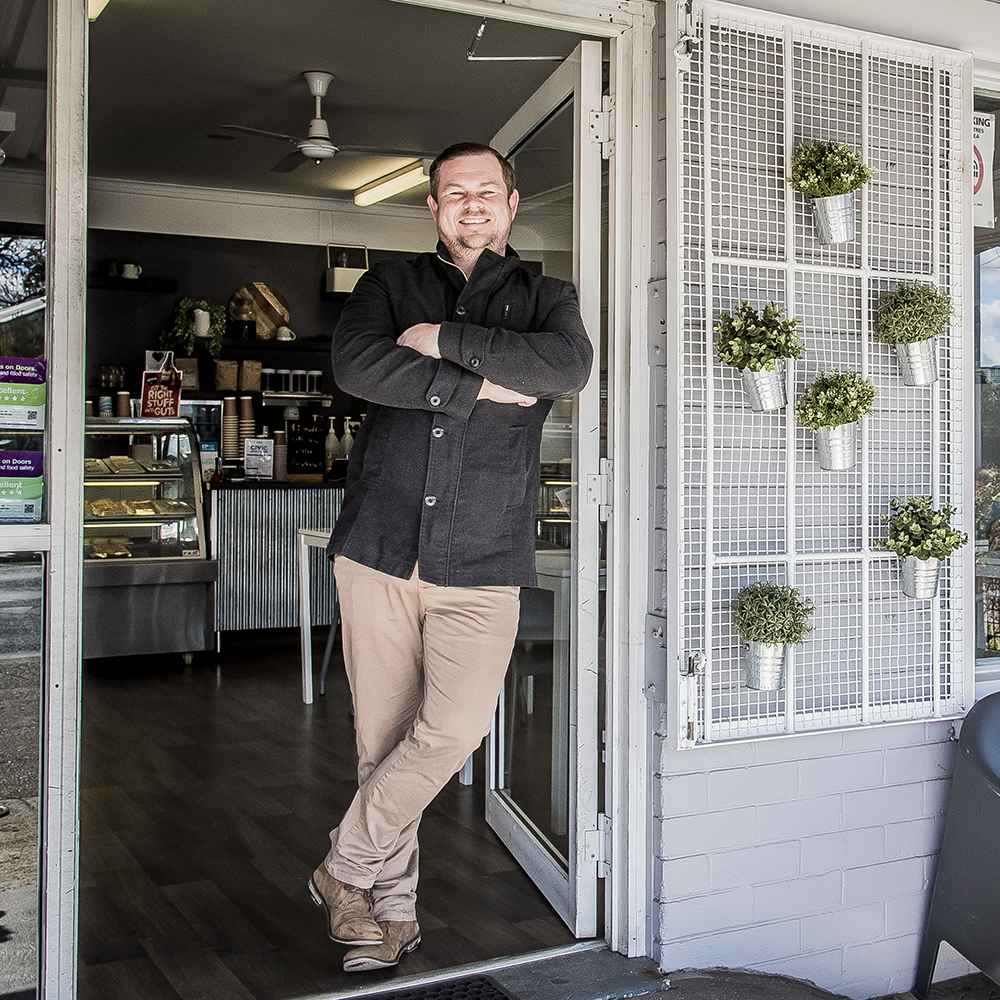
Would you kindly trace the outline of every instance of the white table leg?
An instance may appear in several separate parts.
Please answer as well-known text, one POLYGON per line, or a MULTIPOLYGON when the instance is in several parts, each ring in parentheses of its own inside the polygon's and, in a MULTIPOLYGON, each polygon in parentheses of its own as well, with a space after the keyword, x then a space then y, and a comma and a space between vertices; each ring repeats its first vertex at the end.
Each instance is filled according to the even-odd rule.
POLYGON ((300 635, 302 675, 302 699, 305 704, 313 704, 312 650, 311 637, 311 605, 309 557, 309 547, 301 529, 297 535, 299 591, 300 635))

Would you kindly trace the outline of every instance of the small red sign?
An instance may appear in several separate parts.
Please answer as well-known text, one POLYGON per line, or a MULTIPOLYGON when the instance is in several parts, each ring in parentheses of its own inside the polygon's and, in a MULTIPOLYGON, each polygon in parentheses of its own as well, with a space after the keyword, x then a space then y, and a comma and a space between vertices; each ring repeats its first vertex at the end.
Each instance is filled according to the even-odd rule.
POLYGON ((143 372, 140 416, 146 418, 178 418, 181 394, 182 373, 174 367, 172 363, 168 363, 163 369, 143 372))

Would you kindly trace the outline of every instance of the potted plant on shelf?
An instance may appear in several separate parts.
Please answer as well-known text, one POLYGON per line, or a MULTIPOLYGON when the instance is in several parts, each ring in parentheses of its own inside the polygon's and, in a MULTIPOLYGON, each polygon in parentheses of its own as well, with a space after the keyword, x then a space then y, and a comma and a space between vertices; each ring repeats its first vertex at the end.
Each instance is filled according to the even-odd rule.
POLYGON ((956 509, 949 504, 938 510, 933 508, 931 496, 922 495, 905 498, 895 497, 890 500, 890 513, 886 518, 889 527, 888 538, 882 545, 902 558, 901 581, 903 593, 907 596, 919 599, 930 599, 937 594, 940 562, 968 541, 968 535, 950 526, 950 519, 956 509))
POLYGON ((878 391, 870 380, 852 370, 841 372, 834 370, 828 372, 819 372, 797 399, 795 407, 795 415, 798 422, 816 433, 820 467, 825 470, 840 471, 853 468, 856 462, 857 420, 871 412, 878 391))
POLYGON ((743 299, 733 314, 723 311, 714 329, 718 337, 715 344, 720 360, 742 372, 744 385, 750 399, 752 410, 759 411, 776 409, 786 405, 785 380, 785 359, 802 358, 804 345, 793 329, 800 320, 783 318, 784 309, 771 302, 766 303, 760 312, 743 299))
POLYGON ((160 346, 175 349, 182 346, 189 357, 193 354, 195 342, 204 342, 213 358, 218 358, 221 351, 222 341, 226 327, 226 314, 224 308, 204 300, 195 300, 187 297, 180 300, 175 310, 174 323, 171 329, 163 332, 160 339, 160 346))
POLYGON ((814 627, 809 623, 814 610, 813 603, 800 595, 796 588, 762 580, 742 588, 732 603, 734 628, 748 647, 746 686, 755 690, 780 690, 783 686, 787 645, 800 644, 814 627))
POLYGON ((797 146, 792 156, 790 185, 811 200, 819 243, 826 245, 852 241, 855 237, 853 192, 869 181, 874 173, 847 144, 830 141, 814 140, 797 146))
POLYGON ((878 300, 876 322, 873 333, 876 340, 895 346, 904 384, 912 386, 932 384, 938 377, 936 337, 944 333, 951 315, 952 307, 949 294, 930 283, 904 279, 899 281, 893 289, 883 292, 878 300))

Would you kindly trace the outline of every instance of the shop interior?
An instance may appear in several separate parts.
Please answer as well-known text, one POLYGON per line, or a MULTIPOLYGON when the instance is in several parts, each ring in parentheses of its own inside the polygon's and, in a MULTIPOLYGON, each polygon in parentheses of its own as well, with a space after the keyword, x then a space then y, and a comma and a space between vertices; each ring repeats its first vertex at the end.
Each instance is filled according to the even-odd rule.
MULTIPOLYGON (((344 949, 328 941, 304 885, 355 785, 350 701, 337 642, 327 643, 333 614, 328 565, 312 552, 312 653, 316 668, 331 653, 325 694, 303 705, 296 599, 259 585, 253 596, 265 626, 219 627, 215 576, 191 568, 218 562, 222 527, 213 523, 212 492, 243 485, 246 469, 226 452, 221 415, 225 397, 248 397, 249 438, 287 433, 286 482, 249 485, 305 500, 309 528, 330 528, 346 463, 342 438, 363 420, 364 403, 337 390, 329 341, 351 280, 369 261, 433 248, 426 180, 374 207, 371 239, 354 192, 463 138, 486 142, 578 43, 578 35, 385 0, 293 0, 289 3, 111 0, 89 27, 89 165, 94 211, 89 234, 85 392, 93 417, 86 428, 87 461, 105 462, 124 450, 148 480, 161 462, 164 482, 112 485, 113 468, 93 472, 86 503, 130 504, 96 527, 97 507, 85 510, 85 610, 82 719, 79 994, 82 998, 224 996, 293 998, 570 944, 575 938, 484 821, 484 750, 474 756, 471 786, 454 779, 426 815, 421 831, 421 948, 393 970, 347 977, 340 969, 344 949), (184 298, 225 310, 222 344, 198 337, 183 376, 182 400, 199 433, 114 434, 104 421, 135 412, 149 353, 184 345, 169 342, 184 298), (356 217, 349 240, 324 232, 311 241, 279 234, 257 220, 257 202, 294 195, 314 213, 320 200, 356 217), (135 566, 112 581, 115 557, 153 562, 149 541, 184 571, 176 586, 137 597, 149 581, 135 566), (265 286, 278 313, 252 330, 240 324, 238 292, 255 283, 265 286), (171 200, 194 192, 204 199, 204 216, 181 232, 162 224, 171 200), (299 148, 320 114, 340 152, 314 160, 299 148), (167 207, 144 228, 129 201, 137 193, 167 207), (225 235, 213 234, 211 189, 226 189, 225 235), (304 70, 332 73, 318 105, 304 70), (180 484, 197 448, 205 468, 180 484), (218 361, 227 362, 236 382, 221 379, 218 361), (303 381, 281 386, 281 370, 303 381), (292 455, 296 429, 305 453, 292 455), (267 617, 283 601, 288 615, 267 617), (415 226, 428 237, 415 246, 415 226)), ((552 741, 552 594, 529 594, 506 719, 520 733, 507 765, 526 811, 548 816, 552 741)), ((540 248, 537 233, 564 229, 573 159, 556 124, 519 159, 520 223, 530 237, 532 266, 565 276, 570 256, 564 243, 540 248)), ((10 75, 0 82, 0 109, 16 105, 16 119, 0 119, 6 158, 0 180, 44 177, 44 87, 21 88, 10 75)), ((557 409, 540 495, 539 540, 553 551, 566 548, 569 518, 562 501, 567 412, 557 409)), ((0 28, 9 66, 31 64, 44 75, 45 0, 18 0, 0 28)), ((40 239, 39 221, 1 218, 7 234, 40 239)), ((29 677, 21 715, 38 744, 29 677)), ((1 793, 31 799, 29 782, 1 793)), ((558 849, 566 851, 565 832, 552 831, 558 849)), ((253 576, 249 562, 231 571, 253 576)))

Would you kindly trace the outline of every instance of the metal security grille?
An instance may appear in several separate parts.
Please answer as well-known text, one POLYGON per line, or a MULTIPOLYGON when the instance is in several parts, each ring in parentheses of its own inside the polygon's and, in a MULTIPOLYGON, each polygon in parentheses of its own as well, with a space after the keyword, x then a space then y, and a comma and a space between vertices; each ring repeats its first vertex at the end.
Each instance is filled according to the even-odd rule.
POLYGON ((674 745, 932 716, 960 710, 964 703, 965 648, 960 615, 973 596, 965 593, 966 557, 960 550, 944 564, 938 599, 915 602, 900 593, 896 556, 878 548, 891 496, 925 494, 958 507, 964 522, 963 429, 967 424, 963 355, 962 164, 969 108, 963 104, 964 55, 770 16, 726 4, 696 5, 687 31, 697 39, 689 70, 680 62, 677 92, 678 256, 677 363, 665 368, 665 378, 677 379, 678 421, 667 415, 676 463, 678 589, 663 596, 679 623, 677 659, 689 673, 681 687, 674 745), (713 328, 722 311, 732 311, 743 298, 758 306, 773 300, 799 319, 807 355, 788 370, 789 407, 754 413, 744 397, 740 375, 715 357, 713 328), (759 579, 792 584, 815 603, 814 633, 789 655, 783 691, 752 691, 745 686, 742 644, 732 627, 731 601, 740 588, 759 579), (949 289, 955 310, 950 333, 938 341, 941 378, 933 387, 904 387, 892 349, 871 339, 877 295, 901 278, 917 278, 949 289), (786 183, 793 147, 811 139, 845 141, 879 171, 857 199, 858 236, 853 242, 824 247, 816 240, 810 204, 786 183), (848 473, 819 470, 813 434, 795 424, 792 401, 818 371, 852 368, 873 379, 879 390, 875 412, 862 422, 858 465, 848 473))
POLYGON ((513 996, 491 978, 486 976, 474 976, 466 978, 414 987, 373 995, 373 1000, 517 1000, 513 996))

